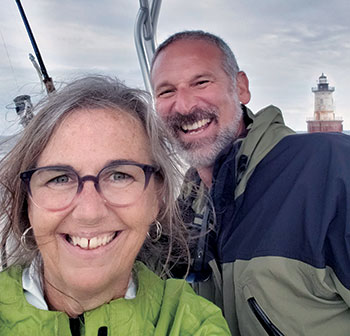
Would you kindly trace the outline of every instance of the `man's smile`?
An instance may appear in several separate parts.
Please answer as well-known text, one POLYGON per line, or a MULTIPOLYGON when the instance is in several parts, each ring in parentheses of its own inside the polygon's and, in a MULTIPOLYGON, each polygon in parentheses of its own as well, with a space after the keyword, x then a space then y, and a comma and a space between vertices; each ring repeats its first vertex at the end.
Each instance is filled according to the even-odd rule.
POLYGON ((200 131, 211 123, 213 119, 211 118, 205 118, 192 123, 181 124, 181 130, 185 133, 195 133, 200 131))

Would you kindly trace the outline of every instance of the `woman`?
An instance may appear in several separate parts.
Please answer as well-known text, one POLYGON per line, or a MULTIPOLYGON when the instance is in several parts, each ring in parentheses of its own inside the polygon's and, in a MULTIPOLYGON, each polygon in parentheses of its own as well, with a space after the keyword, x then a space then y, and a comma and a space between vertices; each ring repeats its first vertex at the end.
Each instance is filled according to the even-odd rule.
POLYGON ((182 257, 180 252, 187 251, 175 205, 176 170, 163 135, 151 110, 147 95, 139 90, 129 89, 115 79, 96 76, 77 80, 51 96, 39 106, 36 116, 26 128, 22 137, 1 164, 1 216, 3 224, 1 251, 6 251, 4 271, 0 275, 0 335, 228 335, 229 331, 219 309, 207 301, 197 296, 183 280, 163 280, 150 271, 144 264, 154 265, 154 259, 166 271, 168 266, 182 257))

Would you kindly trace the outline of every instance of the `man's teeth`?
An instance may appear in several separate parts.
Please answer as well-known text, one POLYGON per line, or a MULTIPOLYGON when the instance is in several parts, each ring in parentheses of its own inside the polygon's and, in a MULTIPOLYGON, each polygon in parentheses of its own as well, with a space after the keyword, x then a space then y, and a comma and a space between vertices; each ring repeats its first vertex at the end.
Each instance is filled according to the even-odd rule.
POLYGON ((184 131, 193 131, 198 129, 204 126, 205 125, 210 123, 210 119, 203 119, 196 122, 192 124, 184 124, 181 126, 184 131))
POLYGON ((72 245, 77 246, 84 249, 94 249, 107 244, 112 241, 115 236, 115 233, 109 233, 111 234, 107 234, 94 237, 90 239, 82 237, 73 236, 69 236, 69 239, 67 239, 72 245))

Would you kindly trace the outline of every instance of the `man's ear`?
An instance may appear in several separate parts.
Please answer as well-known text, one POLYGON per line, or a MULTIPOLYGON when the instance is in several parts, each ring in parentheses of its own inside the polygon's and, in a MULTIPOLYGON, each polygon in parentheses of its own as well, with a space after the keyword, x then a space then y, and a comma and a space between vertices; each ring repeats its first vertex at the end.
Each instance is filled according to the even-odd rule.
POLYGON ((246 104, 250 101, 251 95, 249 89, 249 81, 246 74, 242 71, 239 71, 236 78, 236 85, 238 93, 239 100, 242 104, 246 104))

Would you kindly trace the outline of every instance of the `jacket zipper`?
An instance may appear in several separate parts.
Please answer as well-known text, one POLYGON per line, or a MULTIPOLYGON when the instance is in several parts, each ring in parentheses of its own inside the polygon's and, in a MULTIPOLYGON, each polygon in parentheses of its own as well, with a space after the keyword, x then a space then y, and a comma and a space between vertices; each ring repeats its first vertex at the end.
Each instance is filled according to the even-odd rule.
POLYGON ((247 300, 250 307, 250 308, 262 326, 269 336, 284 336, 284 335, 272 322, 259 305, 254 297, 252 297, 247 300))

